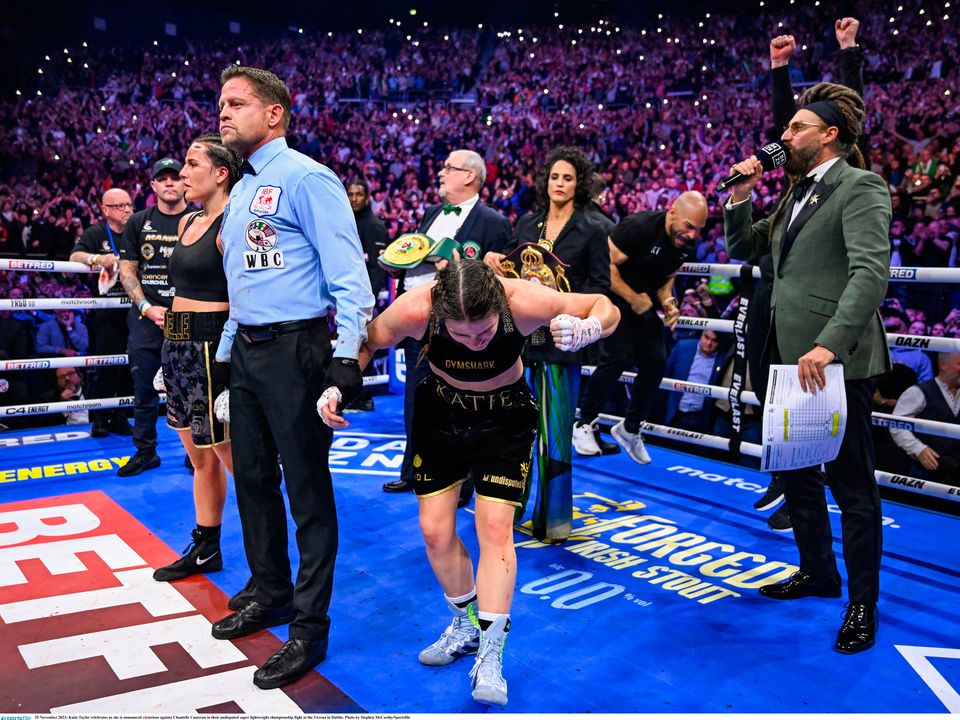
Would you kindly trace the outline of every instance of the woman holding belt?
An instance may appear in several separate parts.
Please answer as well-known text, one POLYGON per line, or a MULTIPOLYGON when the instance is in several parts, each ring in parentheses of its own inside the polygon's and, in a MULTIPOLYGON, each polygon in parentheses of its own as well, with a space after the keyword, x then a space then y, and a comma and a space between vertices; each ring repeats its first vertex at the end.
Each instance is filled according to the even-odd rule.
MULTIPOLYGON (((590 179, 593 173, 592 163, 580 149, 560 146, 547 155, 536 186, 541 211, 521 217, 505 254, 487 253, 483 261, 498 274, 531 280, 563 292, 607 293, 610 283, 610 258, 606 234, 601 226, 588 219, 583 211, 590 201, 590 179)), ((572 434, 580 384, 581 353, 558 349, 547 333, 540 332, 531 336, 523 355, 535 397, 540 407, 538 435, 534 456, 534 475, 537 491, 532 517, 532 532, 540 540, 564 541, 572 531, 572 434)))

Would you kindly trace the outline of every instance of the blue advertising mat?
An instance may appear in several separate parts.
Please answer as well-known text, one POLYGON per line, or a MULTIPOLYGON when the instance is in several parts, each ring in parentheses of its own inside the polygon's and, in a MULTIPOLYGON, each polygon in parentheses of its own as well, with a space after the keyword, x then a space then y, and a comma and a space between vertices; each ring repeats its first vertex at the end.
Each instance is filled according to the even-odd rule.
MULTIPOLYGON (((938 713, 960 710, 960 518, 885 501, 884 552, 877 646, 866 653, 845 657, 832 649, 845 601, 813 598, 781 603, 760 597, 757 586, 789 577, 798 561, 792 535, 773 532, 752 505, 765 489, 768 477, 752 470, 697 456, 693 445, 689 454, 651 446, 652 465, 639 466, 624 455, 574 459, 575 534, 560 546, 538 543, 520 523, 516 532, 518 574, 503 672, 510 686, 507 712, 576 713, 729 712, 855 712, 938 713)), ((380 484, 398 477, 404 445, 401 396, 377 396, 375 412, 350 414, 351 427, 335 436, 331 457, 340 523, 340 553, 337 562, 329 656, 316 670, 353 705, 339 705, 375 712, 497 712, 471 701, 468 658, 442 669, 420 666, 416 654, 437 638, 449 620, 442 594, 426 561, 413 494, 384 494, 380 484)), ((95 491, 103 494, 176 553, 186 545, 194 524, 191 483, 178 437, 159 420, 161 467, 127 479, 115 474, 133 451, 127 438, 91 439, 88 426, 48 428, 0 435, 0 508, 95 491)), ((225 616, 225 598, 242 588, 248 575, 231 486, 223 524, 224 570, 205 577, 218 591, 213 602, 225 616)), ((287 693, 305 712, 330 712, 331 693, 297 693, 297 683, 287 693)), ((475 563, 478 554, 471 507, 458 512, 458 527, 475 563)), ((0 616, 18 587, 0 586, 0 616)), ((24 574, 42 584, 43 571, 23 560, 24 574)), ((172 586, 187 595, 201 588, 190 579, 172 586)), ((841 556, 839 514, 834 511, 835 551, 841 556)), ((100 701, 106 708, 116 688, 106 683, 100 701)), ((7 694, 0 679, 0 711, 7 694)), ((60 592, 47 582, 45 594, 60 592)), ((287 639, 282 626, 275 637, 287 639)))

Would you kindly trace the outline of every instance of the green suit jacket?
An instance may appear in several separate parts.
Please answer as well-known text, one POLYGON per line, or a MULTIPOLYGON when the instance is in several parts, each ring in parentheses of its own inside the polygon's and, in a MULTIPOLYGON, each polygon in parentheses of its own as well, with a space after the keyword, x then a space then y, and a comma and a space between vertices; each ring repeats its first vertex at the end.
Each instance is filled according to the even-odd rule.
MULTIPOLYGON (((782 362, 792 364, 818 344, 834 352, 843 366, 846 380, 866 379, 891 369, 888 346, 878 308, 885 295, 889 277, 890 257, 888 230, 892 212, 889 195, 884 181, 874 173, 853 168, 841 158, 828 170, 792 224, 787 228, 793 207, 793 198, 784 199, 784 210, 773 232, 772 254, 774 273, 771 317, 782 362)), ((752 223, 750 201, 724 208, 724 225, 729 256, 746 260, 763 253, 768 243, 771 217, 752 223)))

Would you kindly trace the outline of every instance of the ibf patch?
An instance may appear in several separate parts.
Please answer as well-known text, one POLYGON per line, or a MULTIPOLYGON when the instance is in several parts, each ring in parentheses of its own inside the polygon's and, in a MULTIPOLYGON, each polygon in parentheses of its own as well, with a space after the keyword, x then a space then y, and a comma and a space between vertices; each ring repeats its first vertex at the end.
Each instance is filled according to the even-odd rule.
POLYGON ((265 220, 258 219, 250 222, 245 229, 245 241, 251 251, 244 252, 244 266, 246 270, 280 269, 284 267, 283 252, 277 249, 278 235, 276 229, 265 220))
POLYGON ((282 190, 278 187, 274 186, 260 186, 257 190, 254 198, 249 208, 250 213, 261 217, 275 215, 277 211, 282 190))
POLYGON ((463 243, 462 245, 463 257, 467 259, 481 259, 481 250, 480 245, 476 242, 471 240, 463 243))

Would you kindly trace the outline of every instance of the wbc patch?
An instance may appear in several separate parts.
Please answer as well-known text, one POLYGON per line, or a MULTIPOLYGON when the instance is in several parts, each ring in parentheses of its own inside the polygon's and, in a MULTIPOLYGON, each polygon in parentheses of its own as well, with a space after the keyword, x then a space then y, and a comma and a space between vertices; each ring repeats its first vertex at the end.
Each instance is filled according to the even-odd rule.
POLYGON ((471 240, 463 243, 462 245, 463 257, 466 259, 480 259, 481 255, 481 250, 480 245, 476 242, 471 240))
POLYGON ((277 213, 280 197, 282 192, 281 188, 274 186, 259 186, 249 208, 250 213, 261 217, 274 215, 277 213))
POLYGON ((245 269, 250 270, 279 269, 284 267, 283 251, 276 249, 278 235, 276 229, 267 221, 260 219, 252 220, 246 227, 244 234, 246 244, 251 250, 244 253, 244 263, 245 269))

